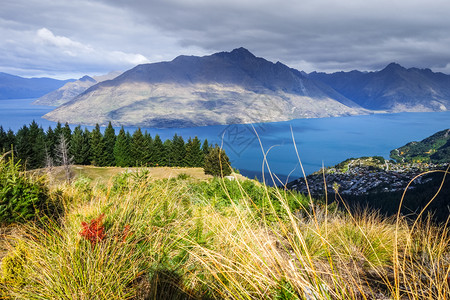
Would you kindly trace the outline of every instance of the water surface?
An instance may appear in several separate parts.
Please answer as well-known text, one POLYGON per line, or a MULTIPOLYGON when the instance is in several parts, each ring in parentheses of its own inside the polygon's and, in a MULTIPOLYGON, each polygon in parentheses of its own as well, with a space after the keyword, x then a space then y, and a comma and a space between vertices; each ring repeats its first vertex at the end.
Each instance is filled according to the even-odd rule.
MULTIPOLYGON (((422 140, 436 132, 450 127, 450 112, 434 112, 432 113, 414 113, 380 114, 336 118, 300 119, 285 122, 263 123, 248 125, 205 126, 205 127, 165 129, 145 128, 153 136, 158 133, 163 140, 171 137, 176 133, 182 136, 187 141, 188 137, 198 136, 203 141, 206 137, 210 143, 216 143, 223 146, 231 160, 233 167, 240 169, 241 173, 252 178, 256 175, 260 178, 262 173, 263 153, 268 151, 267 157, 271 170, 285 181, 287 175, 291 173, 291 180, 301 176, 299 165, 293 142, 294 137, 302 163, 307 174, 317 171, 322 165, 331 166, 351 157, 379 155, 389 158, 389 151, 412 141, 422 140)), ((0 124, 6 129, 10 128, 16 130, 35 119, 45 129, 56 124, 40 117, 55 107, 30 105, 33 99, 23 100, 0 100, 0 124)), ((137 128, 125 127, 131 132, 137 128)))

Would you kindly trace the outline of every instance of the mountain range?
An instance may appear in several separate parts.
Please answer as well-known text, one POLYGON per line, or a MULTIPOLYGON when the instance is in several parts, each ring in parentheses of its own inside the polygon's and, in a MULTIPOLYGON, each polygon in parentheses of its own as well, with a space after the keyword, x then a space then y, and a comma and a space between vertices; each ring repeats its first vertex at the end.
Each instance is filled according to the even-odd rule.
POLYGON ((450 76, 442 73, 435 73, 428 69, 423 69, 413 68, 407 69, 395 63, 391 63, 387 67, 380 71, 372 72, 362 72, 358 71, 344 72, 339 72, 330 74, 313 72, 307 75, 309 78, 321 81, 331 87, 344 96, 365 108, 373 110, 385 110, 390 112, 413 111, 445 111, 450 109, 450 76))
POLYGON ((92 125, 96 123, 105 124, 110 121, 115 125, 129 125, 151 127, 186 127, 222 124, 282 121, 299 118, 311 118, 362 114, 369 112, 323 83, 307 77, 302 73, 279 62, 273 63, 255 56, 243 47, 229 52, 222 52, 203 57, 189 56, 180 56, 169 62, 164 62, 139 65, 112 80, 104 81, 93 86, 72 100, 44 116, 49 120, 92 125))
POLYGON ((60 80, 48 78, 25 78, 5 73, 0 72, 0 99, 16 99, 35 98, 40 97, 47 93, 59 88, 65 84, 75 80, 60 80))
MULTIPOLYGON (((332 74, 313 72, 308 74, 289 67, 279 62, 274 63, 254 55, 245 48, 238 48, 228 52, 221 52, 206 56, 180 56, 171 61, 139 65, 119 75, 101 78, 86 76, 76 81, 58 82, 59 86, 35 102, 37 104, 60 106, 43 117, 49 120, 89 125, 105 125, 110 121, 115 125, 151 127, 186 127, 207 125, 282 121, 300 118, 315 118, 376 113, 443 111, 450 110, 450 76, 442 73, 435 73, 429 69, 405 68, 393 62, 380 71, 368 72, 356 71, 330 73, 332 74)), ((3 86, 8 86, 4 79, 6 74, 0 73, 0 99, 3 86)), ((24 98, 22 91, 16 88, 15 98, 24 98)), ((36 86, 29 81, 26 89, 31 90, 36 86)), ((9 84, 11 88, 26 84, 19 80, 17 85, 9 84)))

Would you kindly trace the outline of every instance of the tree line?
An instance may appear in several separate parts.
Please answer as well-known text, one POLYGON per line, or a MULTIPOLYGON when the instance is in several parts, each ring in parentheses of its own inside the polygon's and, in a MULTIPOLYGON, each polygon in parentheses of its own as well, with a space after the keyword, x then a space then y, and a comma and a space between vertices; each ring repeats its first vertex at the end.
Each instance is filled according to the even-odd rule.
POLYGON ((11 130, 6 131, 0 125, 0 151, 6 152, 13 148, 16 157, 21 160, 28 170, 62 164, 62 160, 69 158, 71 163, 83 165, 130 167, 141 166, 166 166, 189 167, 204 167, 207 155, 211 153, 221 158, 221 164, 229 164, 228 158, 221 148, 218 152, 218 146, 213 147, 206 139, 202 142, 196 137, 190 138, 185 142, 183 138, 176 134, 170 139, 162 141, 157 133, 153 138, 147 131, 143 131, 139 128, 131 134, 122 127, 117 135, 110 122, 102 134, 98 123, 91 132, 87 128, 83 129, 79 125, 72 130, 66 122, 65 126, 58 122, 55 128, 49 127, 46 131, 34 121, 28 126, 24 125, 15 133, 11 130))

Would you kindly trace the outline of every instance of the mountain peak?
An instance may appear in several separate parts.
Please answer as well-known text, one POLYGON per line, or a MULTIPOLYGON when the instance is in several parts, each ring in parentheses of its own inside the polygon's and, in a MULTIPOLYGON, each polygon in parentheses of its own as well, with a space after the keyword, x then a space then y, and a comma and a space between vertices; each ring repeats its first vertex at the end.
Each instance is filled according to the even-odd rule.
POLYGON ((80 81, 84 81, 82 82, 89 81, 95 83, 96 83, 96 80, 91 77, 87 75, 83 76, 83 77, 78 80, 80 81))
POLYGON ((393 62, 389 64, 381 71, 386 70, 394 71, 397 70, 404 70, 406 69, 399 64, 394 62, 393 62))
POLYGON ((236 48, 231 51, 231 53, 237 53, 241 54, 250 55, 254 56, 249 50, 243 47, 238 47, 240 48, 236 48))

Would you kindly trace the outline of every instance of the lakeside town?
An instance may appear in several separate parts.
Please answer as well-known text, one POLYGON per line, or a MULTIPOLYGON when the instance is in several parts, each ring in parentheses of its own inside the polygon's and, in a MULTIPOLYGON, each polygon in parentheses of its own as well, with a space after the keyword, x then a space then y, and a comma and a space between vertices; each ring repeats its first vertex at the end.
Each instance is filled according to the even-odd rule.
POLYGON ((414 189, 416 185, 423 184, 431 180, 431 178, 419 175, 432 170, 444 170, 448 167, 448 163, 397 163, 385 160, 381 157, 363 157, 365 158, 351 159, 347 160, 335 166, 319 170, 319 171, 307 176, 308 187, 304 178, 300 178, 288 184, 287 188, 295 190, 307 194, 309 189, 310 193, 314 195, 320 195, 324 194, 324 187, 326 182, 327 193, 333 193, 338 189, 339 193, 345 195, 362 195, 370 193, 403 191, 411 181, 409 189, 414 189))

